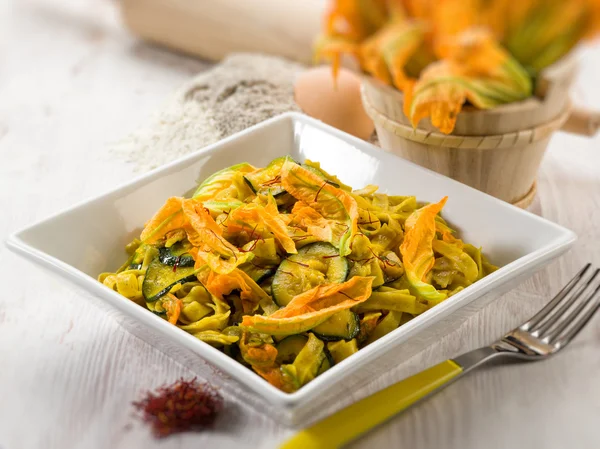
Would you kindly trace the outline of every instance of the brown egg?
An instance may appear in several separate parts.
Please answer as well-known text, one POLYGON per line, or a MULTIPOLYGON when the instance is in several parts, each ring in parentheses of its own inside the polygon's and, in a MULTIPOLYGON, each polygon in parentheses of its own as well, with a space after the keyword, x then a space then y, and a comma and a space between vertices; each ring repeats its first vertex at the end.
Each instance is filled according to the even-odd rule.
POLYGON ((295 100, 304 113, 328 124, 367 141, 374 131, 374 124, 365 111, 362 103, 360 91, 360 77, 349 70, 342 68, 335 83, 329 65, 309 69, 298 76, 294 86, 295 100))

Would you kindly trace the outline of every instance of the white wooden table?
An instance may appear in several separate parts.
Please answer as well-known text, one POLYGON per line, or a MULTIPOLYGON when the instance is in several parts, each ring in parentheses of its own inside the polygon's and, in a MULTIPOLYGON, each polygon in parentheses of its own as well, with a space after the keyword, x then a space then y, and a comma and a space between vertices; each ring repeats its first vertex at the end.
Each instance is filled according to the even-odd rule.
MULTIPOLYGON (((181 82, 207 65, 139 43, 120 28, 114 6, 105 0, 2 0, 0 10, 0 238, 21 227, 131 178, 131 168, 106 156, 106 145, 123 137, 145 121, 181 82)), ((192 373, 122 329, 118 324, 68 288, 62 281, 45 273, 0 246, 0 449, 85 448, 274 447, 289 432, 263 416, 244 409, 219 424, 214 432, 178 436, 159 442, 151 438, 147 429, 131 417, 131 403, 141 391, 192 373)), ((555 448, 597 448, 600 440, 600 319, 596 319, 565 353, 540 364, 499 366, 479 371, 357 441, 352 447, 454 448, 458 449, 532 447, 555 448)), ((588 260, 600 266, 600 138, 591 140, 560 134, 555 137, 539 175, 539 196, 531 210, 574 230, 580 238, 573 251, 491 305, 423 353, 398 364, 398 368, 367 386, 362 394, 476 346, 488 343, 532 313, 588 260)), ((574 97, 578 103, 600 107, 600 47, 583 52, 583 69, 574 97)))

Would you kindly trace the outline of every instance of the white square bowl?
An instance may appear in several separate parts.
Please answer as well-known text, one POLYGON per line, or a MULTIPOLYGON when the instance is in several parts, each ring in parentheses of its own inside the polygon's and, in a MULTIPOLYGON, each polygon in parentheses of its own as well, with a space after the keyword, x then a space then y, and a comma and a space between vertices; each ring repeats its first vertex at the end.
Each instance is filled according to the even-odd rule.
POLYGON ((450 179, 413 164, 367 143, 300 114, 290 113, 269 120, 147 174, 106 194, 82 203, 16 233, 6 241, 10 249, 59 274, 98 298, 112 309, 128 329, 194 369, 199 355, 238 382, 224 382, 228 390, 250 398, 250 402, 286 425, 300 425, 318 416, 322 404, 359 379, 372 376, 378 366, 385 367, 385 354, 393 353, 405 360, 457 325, 476 309, 508 290, 569 248, 577 238, 573 232, 450 179), (182 196, 193 191, 196 183, 219 169, 241 162, 262 166, 281 155, 290 155, 297 160, 309 159, 320 162, 324 169, 336 175, 345 183, 357 188, 370 184, 379 185, 382 192, 404 195, 416 195, 420 201, 438 201, 447 194, 450 198, 443 212, 444 216, 466 241, 482 247, 493 263, 502 266, 499 270, 421 315, 340 363, 293 394, 283 393, 234 360, 104 286, 95 279, 99 273, 116 269, 125 258, 124 246, 140 233, 142 226, 170 196, 182 196))

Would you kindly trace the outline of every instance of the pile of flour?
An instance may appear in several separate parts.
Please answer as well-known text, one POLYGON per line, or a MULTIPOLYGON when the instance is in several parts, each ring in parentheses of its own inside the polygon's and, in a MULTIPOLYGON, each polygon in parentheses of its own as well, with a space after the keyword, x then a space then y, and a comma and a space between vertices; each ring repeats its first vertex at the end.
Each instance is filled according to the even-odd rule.
POLYGON ((285 112, 300 110, 294 102, 293 85, 295 77, 305 67, 281 58, 254 54, 234 54, 210 70, 202 73, 183 86, 155 119, 151 120, 150 125, 139 130, 114 147, 113 151, 135 166, 136 171, 146 171, 164 164, 269 118, 285 112))

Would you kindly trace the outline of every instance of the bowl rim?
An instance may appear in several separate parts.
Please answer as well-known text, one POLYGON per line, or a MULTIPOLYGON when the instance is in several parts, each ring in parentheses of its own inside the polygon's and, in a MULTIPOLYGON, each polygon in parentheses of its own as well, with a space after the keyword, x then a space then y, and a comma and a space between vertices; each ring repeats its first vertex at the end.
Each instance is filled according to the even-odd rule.
MULTIPOLYGON (((342 361, 323 374, 293 393, 285 393, 217 349, 199 340, 182 330, 177 331, 171 324, 131 301, 123 301, 123 297, 77 268, 31 245, 24 240, 23 235, 49 222, 78 208, 140 189, 149 181, 161 176, 169 175, 171 171, 204 154, 216 151, 222 146, 268 127, 299 123, 314 127, 359 147, 361 152, 376 156, 383 150, 369 143, 300 113, 289 112, 274 117, 136 177, 114 188, 77 203, 12 233, 5 241, 6 246, 11 250, 70 280, 110 305, 134 317, 139 316, 141 323, 153 330, 162 330, 172 334, 176 339, 208 362, 217 365, 233 377, 241 377, 232 373, 243 370, 244 381, 238 379, 238 383, 243 385, 273 404, 290 409, 307 403, 339 377, 334 375, 351 365, 349 359, 342 361), (151 318, 143 313, 148 312, 151 318), (214 353, 215 359, 210 358, 214 353)), ((452 302, 444 302, 445 306, 441 309, 434 307, 402 326, 405 341, 424 327, 444 310, 449 315, 470 301, 487 293, 504 282, 517 276, 524 266, 535 266, 563 252, 576 241, 577 237, 572 231, 541 217, 511 205, 402 158, 403 162, 450 183, 455 183, 475 192, 501 208, 513 208, 514 212, 525 216, 560 233, 552 242, 513 261, 454 296, 452 302)), ((399 336, 396 329, 359 352, 366 361, 378 358, 377 352, 382 352, 386 344, 399 336)))

